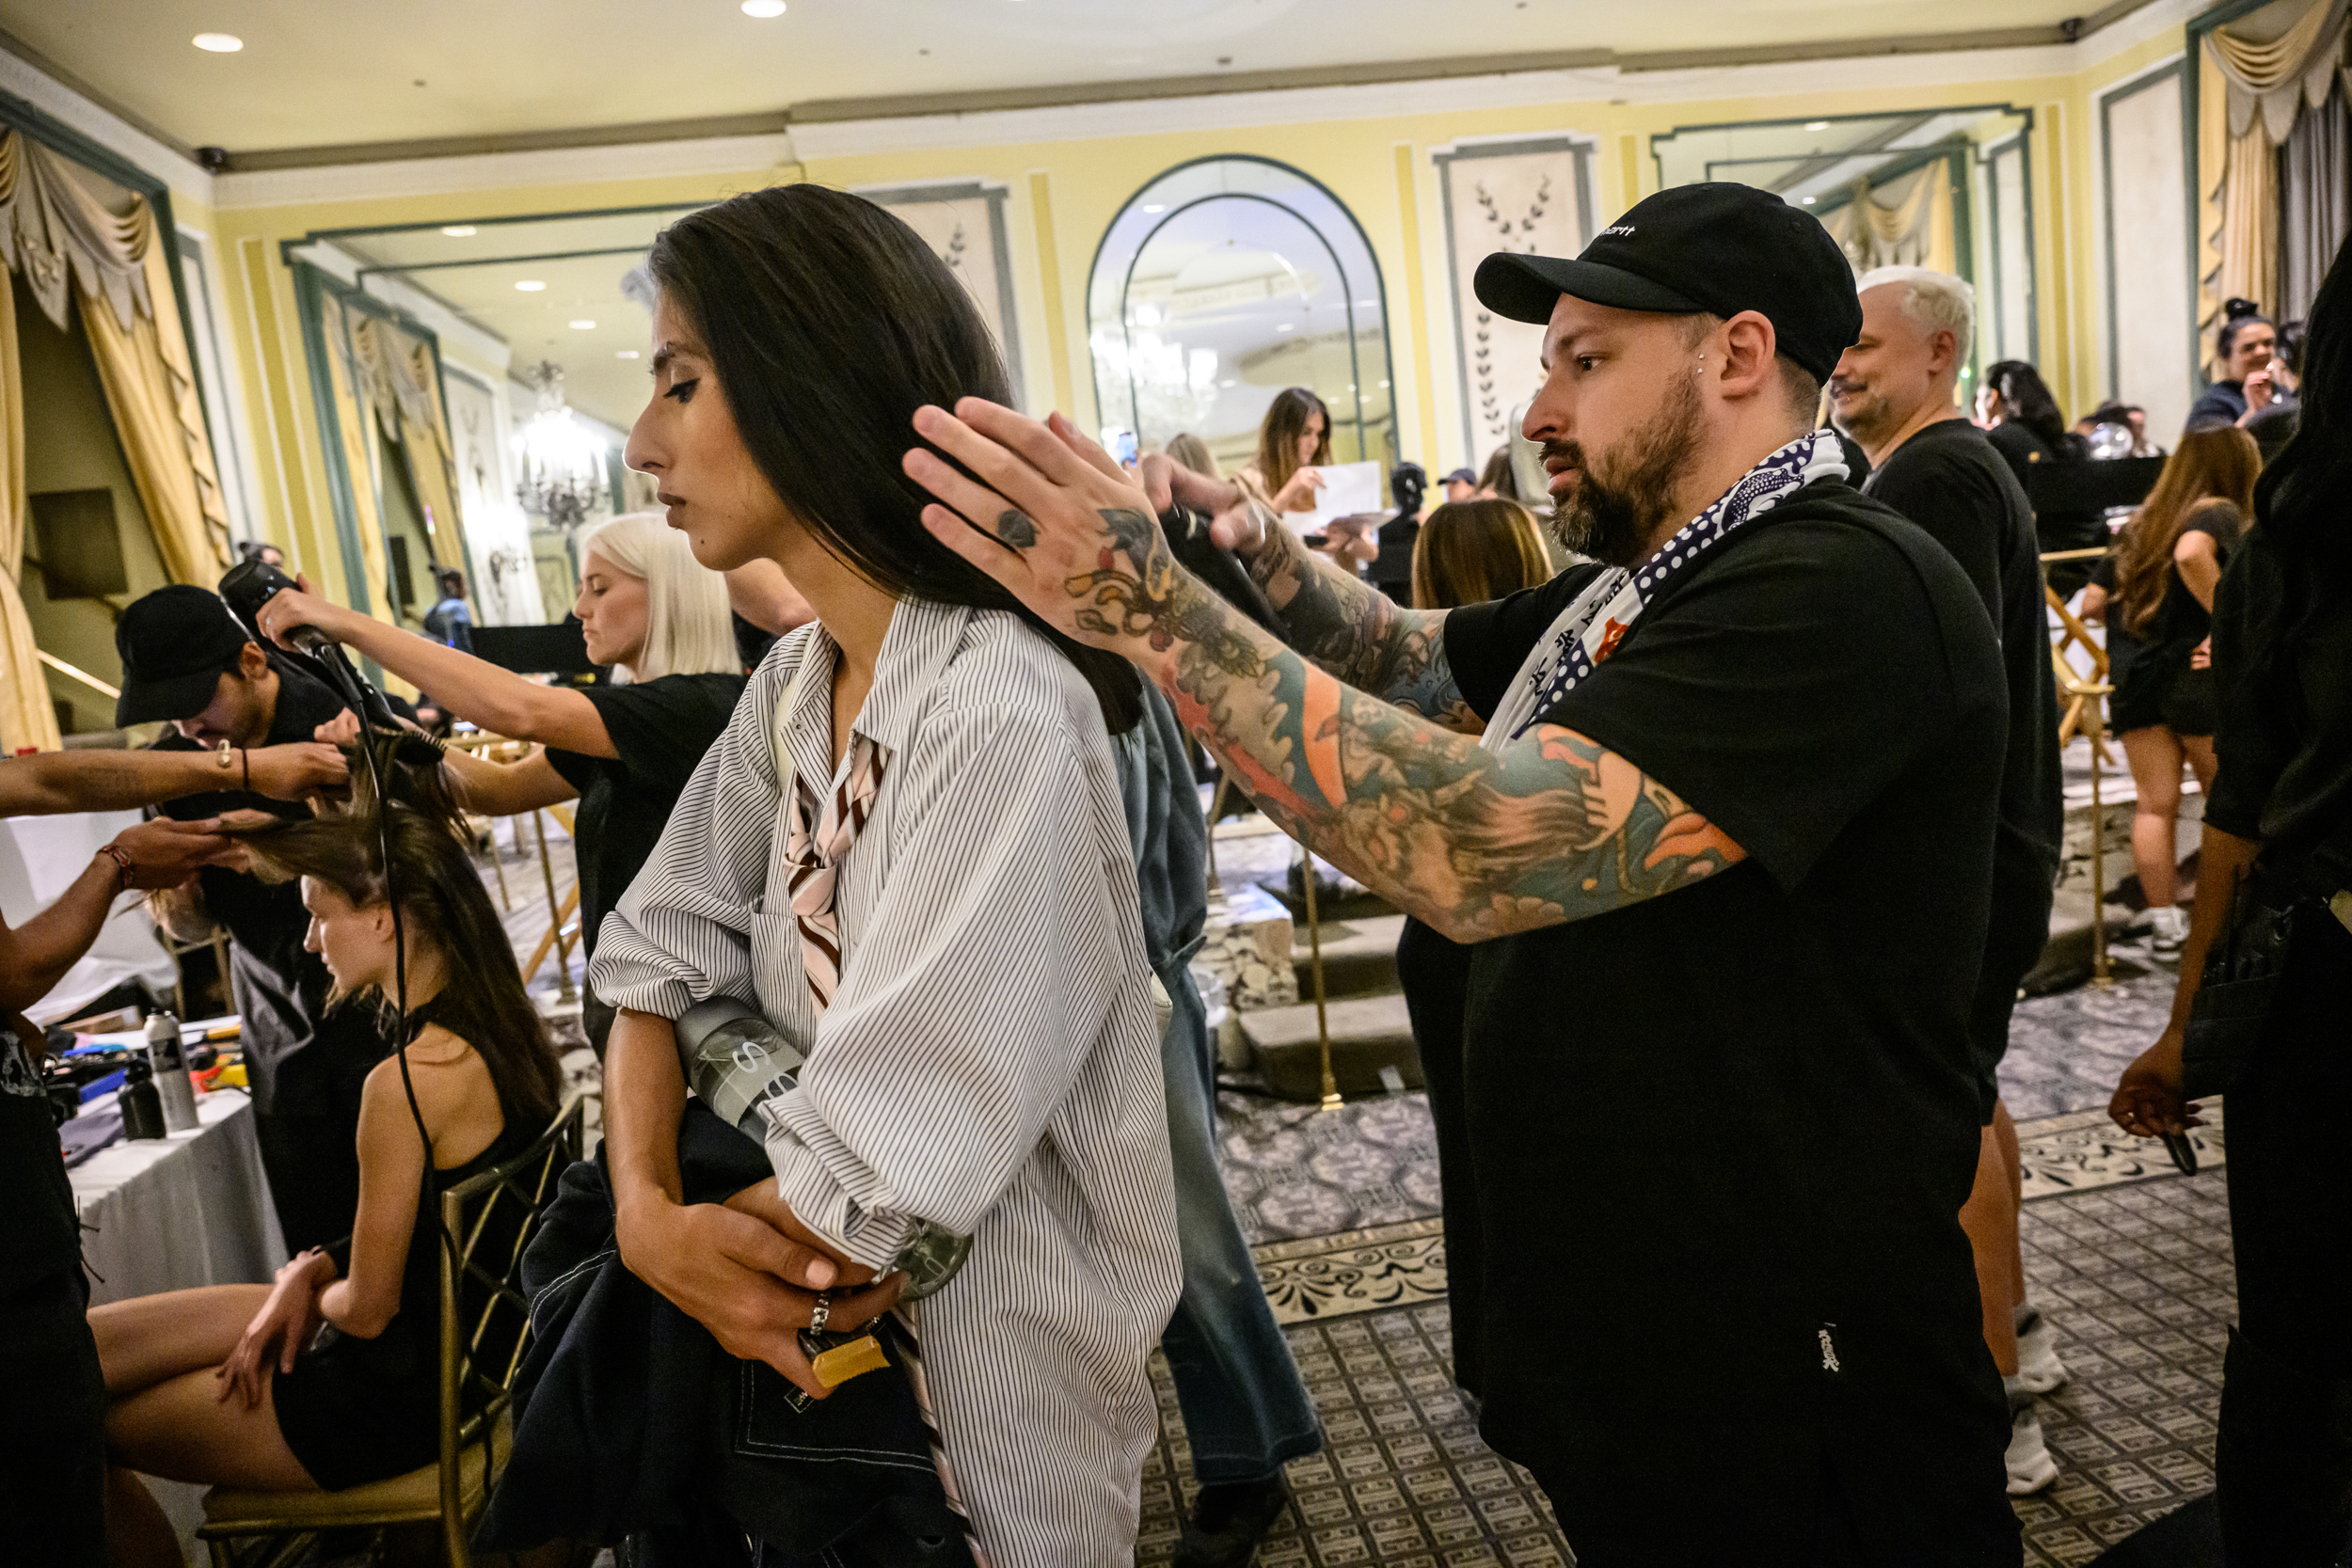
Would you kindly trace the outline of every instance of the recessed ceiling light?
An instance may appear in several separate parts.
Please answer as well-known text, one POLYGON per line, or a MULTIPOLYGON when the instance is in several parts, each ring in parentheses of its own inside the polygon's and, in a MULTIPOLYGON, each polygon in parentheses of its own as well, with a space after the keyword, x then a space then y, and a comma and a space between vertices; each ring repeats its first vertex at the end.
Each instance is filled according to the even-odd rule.
POLYGON ((1811 196, 1802 197, 1802 203, 1809 205, 1816 203, 1818 198, 1811 196))
POLYGON ((771 19, 784 14, 787 8, 786 0, 742 0, 740 9, 745 15, 759 19, 771 19))
POLYGON ((569 324, 570 327, 576 330, 592 330, 596 327, 596 324, 594 320, 586 319, 574 319, 569 324))
POLYGON ((1295 324, 1286 323, 1278 325, 1276 331, 1280 332, 1290 332, 1295 330, 1295 324))
POLYGON ((640 357, 640 351, 634 350, 622 350, 616 352, 616 357, 625 360, 632 360, 640 357))
POLYGON ((1140 210, 1146 214, 1156 214, 1167 211, 1167 204, 1163 203, 1145 204, 1140 210))
POLYGON ((478 232, 474 225, 452 225, 443 227, 440 231, 444 236, 455 238, 471 237, 478 232))
POLYGON ((547 286, 543 280, 524 279, 516 282, 514 287, 519 292, 532 293, 544 291, 547 286))
POLYGON ((243 40, 238 37, 223 33, 203 33, 195 36, 191 40, 194 46, 206 52, 220 53, 232 53, 241 51, 244 46, 243 40))
POLYGON ((1831 122, 1827 120, 1817 120, 1807 123, 1804 128, 1808 131, 1815 132, 1829 129, 1831 122))

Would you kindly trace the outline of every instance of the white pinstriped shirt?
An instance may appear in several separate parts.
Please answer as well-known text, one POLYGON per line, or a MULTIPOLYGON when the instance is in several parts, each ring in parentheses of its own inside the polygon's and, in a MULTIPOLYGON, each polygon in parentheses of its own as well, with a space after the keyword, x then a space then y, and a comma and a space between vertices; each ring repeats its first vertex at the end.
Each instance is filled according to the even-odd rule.
MULTIPOLYGON (((879 1269, 922 1218, 976 1238, 967 1264, 940 1292, 912 1307, 945 1441, 981 1543, 999 1568, 1054 1568, 1131 1561, 1142 1463, 1157 1423, 1145 1362, 1177 1300, 1181 1275, 1159 1057, 1133 863, 1112 749, 1090 689, 1053 645, 1011 614, 906 600, 897 606, 856 729, 888 753, 871 816, 840 865, 836 903, 844 957, 841 984, 820 1022, 809 998, 790 904, 770 727, 803 657, 833 658, 834 643, 814 625, 777 643, 680 799, 653 855, 603 927, 592 972, 596 992, 615 1005, 673 1018, 712 993, 750 997, 809 1057, 768 1139, 783 1196, 799 1217, 852 1259, 879 1269)), ((832 778, 830 683, 814 671, 784 736, 793 768, 820 793, 832 778)))

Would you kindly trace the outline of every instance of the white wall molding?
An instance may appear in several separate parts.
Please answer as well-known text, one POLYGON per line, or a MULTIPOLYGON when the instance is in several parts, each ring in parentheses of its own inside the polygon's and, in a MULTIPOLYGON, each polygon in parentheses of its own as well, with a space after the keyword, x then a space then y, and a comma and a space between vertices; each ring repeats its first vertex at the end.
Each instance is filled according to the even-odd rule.
POLYGON ((787 135, 765 135, 388 161, 225 174, 216 178, 217 206, 238 209, 552 186, 580 185, 652 178, 739 174, 752 182, 796 162, 794 138, 787 135))
POLYGON ((175 198, 184 198, 208 206, 215 201, 215 177, 187 157, 11 53, 0 49, 0 89, 13 94, 164 182, 175 198))

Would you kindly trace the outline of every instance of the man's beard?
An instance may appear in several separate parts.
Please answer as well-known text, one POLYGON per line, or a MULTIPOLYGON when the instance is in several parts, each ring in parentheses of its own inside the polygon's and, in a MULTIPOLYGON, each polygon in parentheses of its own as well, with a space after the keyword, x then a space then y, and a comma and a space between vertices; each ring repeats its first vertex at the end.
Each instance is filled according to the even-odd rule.
POLYGON ((1577 441, 1545 442, 1544 456, 1566 458, 1578 472, 1570 497, 1557 505, 1549 520, 1549 531, 1564 547, 1616 566, 1633 567, 1649 555, 1651 536, 1675 514, 1677 485, 1699 458, 1702 404, 1694 383, 1671 376, 1665 400, 1654 418, 1593 461, 1577 441))
POLYGON ((1897 411, 1886 395, 1872 393, 1866 385, 1859 388, 1859 395, 1848 402, 1838 396, 1841 384, 1834 379, 1831 384, 1830 405, 1833 424, 1837 430, 1867 448, 1877 445, 1880 438, 1891 433, 1899 421, 1897 411))

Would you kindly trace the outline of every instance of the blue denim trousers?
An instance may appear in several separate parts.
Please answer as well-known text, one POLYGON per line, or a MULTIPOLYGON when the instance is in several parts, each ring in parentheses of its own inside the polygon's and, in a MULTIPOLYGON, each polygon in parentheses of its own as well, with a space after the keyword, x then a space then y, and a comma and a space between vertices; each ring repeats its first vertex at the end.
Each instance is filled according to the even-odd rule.
POLYGON ((1182 958, 1160 970, 1173 1007, 1162 1049, 1180 1242, 1185 1269, 1183 1294, 1162 1339, 1189 1440, 1195 1477, 1204 1485, 1258 1481, 1274 1476, 1284 1463, 1323 1448, 1321 1425, 1264 1294, 1252 1256, 1220 1177, 1216 1148, 1214 1053, 1201 1000, 1182 958))

